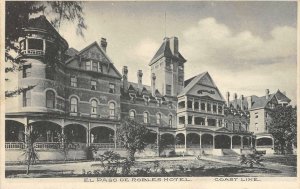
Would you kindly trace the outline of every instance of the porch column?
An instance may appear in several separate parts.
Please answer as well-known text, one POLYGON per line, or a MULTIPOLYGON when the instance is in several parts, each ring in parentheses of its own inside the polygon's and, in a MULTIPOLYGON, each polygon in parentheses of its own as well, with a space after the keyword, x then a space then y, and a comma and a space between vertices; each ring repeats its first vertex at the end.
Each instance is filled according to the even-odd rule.
POLYGON ((215 149, 215 134, 213 134, 213 149, 215 149))
POLYGON ((117 126, 115 124, 114 137, 114 146, 115 150, 117 147, 116 143, 117 139, 117 135, 116 137, 117 133, 117 126))
MULTIPOLYGON (((64 135, 64 126, 65 125, 61 126, 61 133, 63 137, 64 135)), ((60 142, 64 143, 64 137, 60 138, 63 140, 60 142)))
POLYGON ((195 102, 193 97, 192 102, 192 110, 194 111, 195 110, 194 107, 194 102, 195 102))
POLYGON ((274 138, 272 138, 272 147, 274 151, 274 145, 275 141, 274 143, 274 138))
POLYGON ((241 149, 243 149, 243 136, 241 136, 241 149))
POLYGON ((233 137, 234 136, 230 135, 231 141, 231 142, 230 146, 231 144, 230 149, 233 149, 233 144, 232 146, 233 142, 233 137))
POLYGON ((195 125, 195 117, 196 116, 192 115, 192 125, 195 125))
POLYGON ((160 134, 159 136, 159 131, 157 131, 157 137, 156 141, 157 145, 157 152, 158 156, 160 156, 159 151, 159 138, 160 134))
POLYGON ((205 120, 205 126, 208 126, 208 120, 206 115, 205 120))
POLYGON ((25 47, 26 45, 26 55, 28 52, 28 38, 26 38, 25 47))
POLYGON ((219 119, 216 119, 216 126, 219 127, 219 119))
POLYGON ((186 133, 184 134, 185 144, 185 151, 187 148, 187 144, 186 133))
POLYGON ((200 144, 199 142, 200 146, 200 150, 202 147, 201 137, 202 135, 200 131, 199 137, 200 135, 199 139, 200 137, 200 144))
POLYGON ((87 136, 88 134, 87 138, 88 146, 90 146, 91 142, 91 135, 90 130, 91 132, 91 127, 90 122, 88 123, 87 136))

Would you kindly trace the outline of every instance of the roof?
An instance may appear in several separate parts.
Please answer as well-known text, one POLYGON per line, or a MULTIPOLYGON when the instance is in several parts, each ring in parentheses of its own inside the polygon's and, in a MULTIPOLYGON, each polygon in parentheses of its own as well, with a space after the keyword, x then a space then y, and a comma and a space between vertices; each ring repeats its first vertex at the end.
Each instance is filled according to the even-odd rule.
POLYGON ((279 90, 275 93, 275 97, 276 97, 278 101, 283 102, 290 103, 291 101, 286 95, 279 90))
POLYGON ((162 57, 174 58, 179 60, 179 61, 183 63, 187 61, 186 60, 178 51, 178 55, 174 55, 171 50, 170 47, 170 38, 168 38, 166 37, 158 50, 157 51, 154 56, 151 60, 149 64, 150 65, 151 65, 161 58, 162 57))
POLYGON ((41 15, 41 16, 34 18, 29 19, 28 23, 26 27, 26 29, 31 30, 29 29, 34 29, 43 30, 43 31, 53 35, 55 37, 59 39, 61 43, 66 47, 64 48, 68 48, 68 44, 66 40, 62 37, 52 25, 46 18, 44 15, 41 15))
POLYGON ((74 55, 78 54, 79 51, 73 48, 69 48, 65 53, 67 55, 71 57, 76 56, 74 55))
POLYGON ((200 74, 189 79, 184 82, 185 83, 185 87, 183 89, 179 94, 178 96, 180 96, 184 95, 191 89, 193 89, 191 88, 195 86, 193 85, 197 85, 196 84, 204 75, 208 73, 209 72, 204 72, 200 74))

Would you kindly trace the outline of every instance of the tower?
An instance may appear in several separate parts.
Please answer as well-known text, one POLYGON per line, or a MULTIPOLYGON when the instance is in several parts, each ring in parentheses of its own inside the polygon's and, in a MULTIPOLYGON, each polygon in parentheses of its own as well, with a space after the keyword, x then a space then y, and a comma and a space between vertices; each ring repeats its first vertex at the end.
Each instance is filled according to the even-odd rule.
POLYGON ((184 85, 184 64, 186 61, 184 57, 180 54, 179 49, 178 37, 170 37, 172 38, 165 37, 162 44, 154 56, 149 64, 151 67, 151 75, 156 75, 156 81, 155 86, 152 86, 153 89, 157 90, 164 96, 175 97, 183 89, 184 85))

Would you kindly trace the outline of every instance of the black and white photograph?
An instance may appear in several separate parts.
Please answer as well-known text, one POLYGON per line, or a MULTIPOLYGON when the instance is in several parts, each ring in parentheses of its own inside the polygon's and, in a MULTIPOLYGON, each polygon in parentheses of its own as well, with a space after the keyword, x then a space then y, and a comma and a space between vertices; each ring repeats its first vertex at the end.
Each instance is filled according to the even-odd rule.
MULTIPOLYGON (((89 182, 95 184, 112 180, 120 184, 124 181, 133 183, 154 182, 190 182, 194 179, 208 179, 219 184, 229 181, 263 181, 267 177, 270 181, 282 178, 297 180, 297 80, 300 76, 297 72, 297 1, 4 1, 3 6, 3 29, 1 63, 3 87, 2 114, 2 156, 5 181, 24 182, 41 178, 48 179, 59 178, 78 179, 83 186, 89 182)), ((38 188, 39 183, 35 183, 30 189, 38 188)))

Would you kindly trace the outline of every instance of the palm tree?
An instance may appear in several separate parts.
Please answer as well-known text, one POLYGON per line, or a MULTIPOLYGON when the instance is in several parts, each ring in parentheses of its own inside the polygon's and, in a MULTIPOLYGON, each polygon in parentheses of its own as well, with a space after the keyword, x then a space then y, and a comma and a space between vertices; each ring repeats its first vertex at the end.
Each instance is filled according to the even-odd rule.
POLYGON ((37 159, 38 161, 38 154, 35 148, 34 144, 37 140, 39 138, 39 134, 37 130, 34 130, 32 126, 31 125, 27 125, 27 131, 25 134, 25 150, 23 154, 25 157, 25 161, 27 165, 27 169, 26 173, 28 176, 30 169, 30 165, 31 165, 36 162, 37 159))

